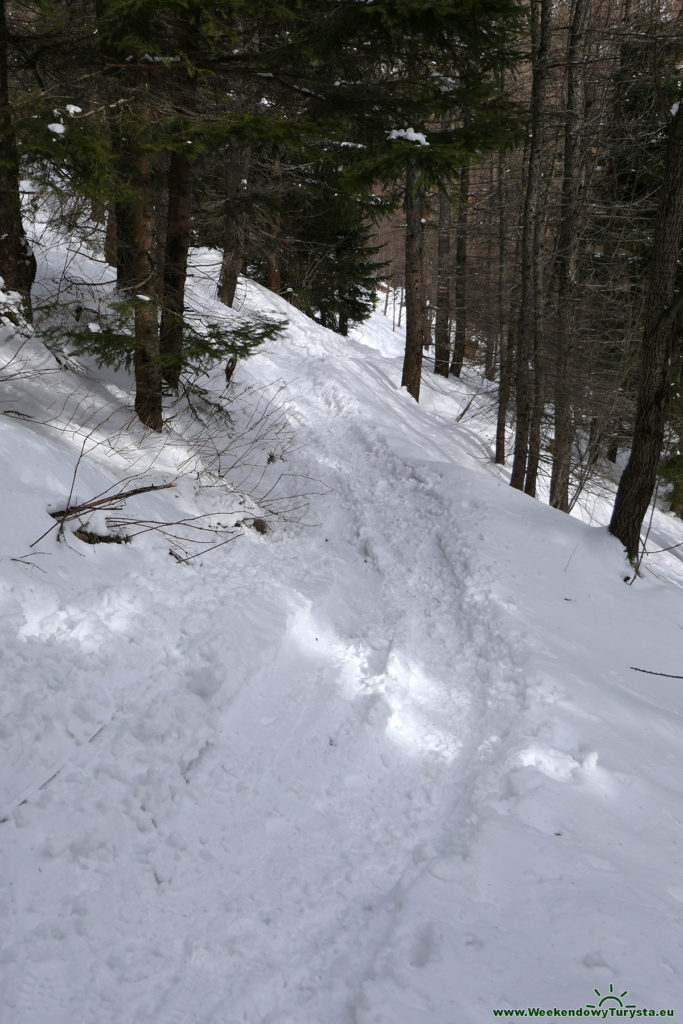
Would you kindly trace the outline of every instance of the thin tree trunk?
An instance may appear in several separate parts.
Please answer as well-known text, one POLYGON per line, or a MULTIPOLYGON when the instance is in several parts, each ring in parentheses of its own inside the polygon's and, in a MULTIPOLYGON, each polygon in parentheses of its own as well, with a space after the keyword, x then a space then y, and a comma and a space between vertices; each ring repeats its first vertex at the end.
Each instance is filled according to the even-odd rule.
POLYGON ((106 261, 112 268, 116 268, 117 263, 116 217, 114 203, 110 202, 107 209, 104 248, 104 256, 106 261))
POLYGON ((93 199, 91 202, 91 212, 90 216, 92 221, 102 226, 106 224, 106 205, 103 199, 93 199))
POLYGON ((504 154, 501 149, 498 154, 497 179, 498 258, 496 298, 499 346, 499 389, 496 432, 495 464, 505 465, 506 455, 506 434, 507 416, 511 392, 514 367, 514 340, 508 328, 509 318, 505 300, 506 261, 505 214, 505 159, 504 154))
POLYGON ((553 459, 550 492, 550 504, 564 512, 569 512, 569 484, 573 435, 571 397, 574 300, 577 272, 580 179, 582 159, 585 106, 585 58, 584 49, 585 31, 590 9, 590 0, 575 0, 567 57, 567 111, 564 136, 564 158, 561 218, 558 244, 557 345, 554 384, 554 409, 555 421, 553 459))
POLYGON ((536 240, 533 258, 533 292, 534 296, 533 325, 533 347, 532 408, 529 432, 527 464, 523 492, 532 497, 536 496, 537 478, 541 452, 541 442, 542 424, 546 395, 545 339, 544 322, 546 299, 544 250, 542 241, 545 236, 547 192, 541 197, 535 212, 534 236, 536 240))
POLYGON ((409 393, 415 400, 419 401, 424 334, 423 289, 423 249, 424 245, 422 217, 423 203, 423 185, 420 175, 411 159, 406 168, 405 199, 404 205, 406 217, 405 256, 405 271, 406 329, 405 352, 401 385, 406 386, 409 393))
POLYGON ((437 285, 435 331, 435 359, 434 372, 445 377, 449 375, 450 347, 450 330, 451 248, 450 240, 451 220, 451 199, 446 188, 441 188, 439 196, 437 239, 437 285))
POLYGON ((133 290, 135 329, 134 370, 136 391, 135 400, 135 411, 144 425, 155 431, 162 430, 161 368, 159 356, 158 303, 156 274, 153 257, 154 246, 153 161, 152 154, 143 144, 139 136, 149 116, 149 106, 143 93, 137 100, 132 111, 135 118, 125 149, 128 179, 137 201, 130 211, 130 243, 129 262, 130 284, 133 290))
POLYGON ((2 0, 0 4, 0 273, 6 289, 16 291, 22 296, 26 315, 31 320, 31 287, 35 278, 36 264, 24 231, 21 211, 19 166, 15 134, 9 99, 8 76, 8 33, 6 17, 6 3, 2 0))
POLYGON ((531 0, 531 23, 533 72, 531 106, 531 134, 523 219, 521 266, 521 295, 516 357, 516 423, 515 448, 510 485, 520 490, 525 487, 534 400, 532 370, 538 301, 535 288, 537 281, 537 253, 542 241, 537 237, 538 215, 542 175, 542 160, 546 87, 551 28, 552 0, 531 0))
POLYGON ((457 223, 455 281, 455 338, 450 372, 458 378, 461 374, 464 358, 467 333, 467 229, 470 175, 470 160, 460 170, 459 201, 457 223))
MULTIPOLYGON (((280 233, 281 229, 281 222, 280 215, 275 213, 271 227, 272 234, 270 247, 267 255, 266 272, 266 287, 274 293, 279 294, 282 288, 281 271, 280 233)), ((279 157, 275 157, 271 173, 271 186, 275 194, 280 195, 282 180, 279 157)))
MULTIPOLYGON (((541 450, 541 440, 542 422, 545 403, 545 385, 543 359, 542 339, 540 333, 535 331, 534 342, 534 371, 532 381, 532 404, 529 428, 527 463, 523 491, 531 497, 536 497, 536 489, 541 450)), ((536 289, 537 297, 542 294, 541 288, 537 284, 536 289)))
POLYGON ((168 197, 166 235, 163 276, 162 314, 159 339, 160 356, 164 381, 174 389, 178 388, 183 361, 184 293, 187 274, 187 263, 190 239, 191 189, 191 163, 187 153, 182 151, 171 154, 168 176, 168 197))
MULTIPOLYGON (((158 319, 158 275, 155 256, 155 227, 153 153, 149 143, 149 126, 153 120, 150 69, 133 61, 120 70, 120 88, 127 98, 126 104, 118 104, 110 117, 112 162, 125 187, 122 191, 126 198, 115 203, 118 288, 131 300, 134 317, 134 347, 135 412, 145 427, 160 432, 163 425, 158 319)), ((104 60, 118 62, 117 46, 128 30, 121 20, 106 21, 107 5, 98 1, 95 6, 99 29, 99 40, 104 60)))
MULTIPOLYGON (((108 215, 114 220, 108 231, 109 240, 114 242, 115 248, 114 253, 110 253, 108 260, 117 270, 117 286, 120 291, 128 289, 134 279, 131 266, 132 248, 133 215, 130 204, 116 199, 108 215)), ((113 163, 124 180, 128 175, 128 143, 123 131, 119 112, 110 121, 110 131, 113 163)))
MULTIPOLYGON (((484 376, 486 380, 493 382, 495 378, 495 372, 497 352, 497 332, 488 326, 485 337, 485 349, 484 376)), ((487 294, 492 295, 496 286, 494 279, 494 252, 495 248, 493 232, 488 231, 486 242, 486 264, 487 294)), ((495 223, 497 202, 496 191, 494 187, 494 164, 492 159, 489 159, 489 215, 491 223, 495 223)))
POLYGON ((118 290, 126 290, 135 279, 135 272, 133 268, 134 256, 132 251, 133 245, 132 235, 134 230, 132 210, 128 205, 118 201, 115 205, 116 264, 118 290))
POLYGON ((251 151, 249 147, 236 148, 231 146, 226 148, 225 157, 225 185, 224 248, 218 290, 218 299, 231 308, 235 297, 238 278, 242 271, 244 256, 245 234, 245 214, 240 202, 244 190, 251 159, 251 151))
POLYGON ((511 332, 503 325, 499 336, 500 340, 500 376, 496 432, 495 464, 505 465, 506 453, 506 433, 507 415, 511 393, 511 388, 514 369, 514 340, 511 332))
POLYGON ((677 328, 677 316, 683 297, 676 293, 677 269, 683 238, 683 100, 679 105, 670 125, 665 165, 651 251, 646 302, 646 319, 643 336, 637 405, 631 454, 620 481, 609 529, 625 546, 629 558, 635 560, 638 555, 641 528, 655 485, 672 385, 673 363, 672 354, 677 328))

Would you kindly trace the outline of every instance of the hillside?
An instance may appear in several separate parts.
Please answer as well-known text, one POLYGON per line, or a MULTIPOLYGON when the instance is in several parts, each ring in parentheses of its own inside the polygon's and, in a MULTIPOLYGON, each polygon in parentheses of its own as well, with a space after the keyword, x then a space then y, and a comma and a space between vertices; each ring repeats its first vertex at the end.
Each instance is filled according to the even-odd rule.
MULTIPOLYGON (((682 676, 683 547, 649 557, 633 585, 620 545, 606 532, 610 486, 588 494, 572 519, 511 489, 490 457, 491 397, 473 370, 461 382, 426 379, 419 407, 399 388, 401 339, 379 313, 346 340, 322 328, 269 292, 241 282, 242 307, 287 316, 287 334, 239 366, 228 392, 220 366, 168 410, 164 435, 146 434, 133 416, 128 374, 73 360, 60 366, 40 344, 3 327, 0 420, 3 489, 0 597, 2 610, 0 788, 0 1022, 8 1024, 478 1024, 507 1008, 646 1008, 683 1012, 682 680, 635 670, 682 676), (123 491, 171 483, 176 487, 131 495, 122 507, 59 523, 47 513, 123 491), (90 532, 131 537, 128 543, 86 544, 72 533, 79 524, 90 532)), ((196 252, 193 302, 216 310, 213 254, 196 252)), ((683 543, 683 523, 658 510, 648 541, 651 550, 683 543)), ((45 296, 58 278, 58 256, 40 268, 45 296)))

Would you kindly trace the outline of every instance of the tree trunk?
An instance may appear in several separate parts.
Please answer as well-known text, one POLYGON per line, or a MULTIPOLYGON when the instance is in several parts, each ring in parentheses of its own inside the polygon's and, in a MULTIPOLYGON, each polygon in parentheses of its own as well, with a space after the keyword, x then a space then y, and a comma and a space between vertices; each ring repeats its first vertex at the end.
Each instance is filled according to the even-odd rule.
POLYGON ((437 239, 437 286, 435 332, 435 359, 434 372, 445 377, 449 375, 450 347, 450 305, 451 271, 450 259, 451 255, 450 235, 451 223, 451 199, 446 188, 441 188, 439 196, 437 239))
POLYGON ((460 377, 464 359, 467 329, 467 228, 470 176, 470 160, 462 168, 460 173, 459 204, 457 222, 455 279, 455 339, 450 371, 455 376, 460 377))
POLYGON ((553 387, 554 393, 554 442, 550 494, 550 505, 564 512, 569 512, 569 484, 573 435, 572 410, 572 354, 574 301, 577 273, 580 180, 582 163, 585 105, 585 56, 584 49, 585 31, 590 8, 590 0, 575 0, 567 57, 567 109, 564 134, 564 158, 560 228, 558 241, 557 350, 553 387))
POLYGON ((218 290, 218 299, 229 307, 233 306, 238 279, 242 269, 244 257, 245 233, 246 218, 241 203, 251 159, 251 151, 249 147, 236 148, 229 145, 225 153, 225 188, 224 247, 218 290))
POLYGON ((133 214, 129 205, 122 202, 116 202, 114 214, 115 219, 116 255, 117 286, 120 291, 127 290, 135 279, 133 245, 133 214))
POLYGON ((110 202, 107 209, 104 248, 104 256, 107 263, 113 268, 117 268, 117 252, 116 221, 115 204, 110 202))
POLYGON ((424 234, 422 221, 423 201, 423 185, 421 176, 411 159, 406 167, 405 199, 404 206, 406 218, 405 251, 405 275, 406 327, 405 352, 401 385, 406 386, 410 395, 419 402, 424 335, 423 286, 423 258, 424 234))
POLYGON ((21 211, 19 166, 15 135, 9 100, 8 77, 8 34, 5 4, 3 0, 0 4, 0 275, 3 279, 5 288, 19 293, 23 299, 26 316, 31 320, 31 287, 35 278, 36 263, 24 232, 21 211))
POLYGON ((188 154, 184 151, 171 154, 168 176, 168 196, 166 238, 163 273, 162 315, 159 340, 160 356, 164 380, 171 387, 177 390, 183 363, 183 333, 184 295, 190 238, 191 186, 191 164, 188 154))
POLYGON ((129 184, 136 197, 135 205, 127 211, 130 222, 130 244, 127 258, 129 281, 133 294, 135 329, 134 370, 136 391, 135 400, 135 411, 144 425, 155 431, 162 430, 161 369, 159 355, 158 302, 153 252, 154 248, 153 157, 139 136, 150 114, 146 98, 143 94, 130 107, 135 120, 130 125, 130 133, 125 144, 125 157, 129 184))
MULTIPOLYGON (((280 243, 281 221, 280 215, 275 213, 271 227, 271 242, 266 261, 266 288, 279 295, 282 289, 281 270, 281 260, 280 243)), ((279 198, 282 186, 282 178, 279 157, 275 157, 271 172, 271 187, 275 196, 279 198)))
MULTIPOLYGON (((528 439, 526 471, 523 492, 532 497, 536 497, 537 478, 541 452, 541 441, 542 423, 545 401, 545 389, 544 370, 542 356, 541 337, 539 333, 535 332, 534 343, 534 370, 531 389, 532 400, 528 439)), ((537 296, 542 292, 537 285, 537 296)))
POLYGON ((514 340, 509 329, 509 310, 505 299, 506 263, 505 208, 505 159, 504 154, 501 149, 498 154, 497 169, 496 209, 498 224, 498 257, 496 299, 499 347, 499 389, 496 432, 495 464, 505 465, 506 455, 506 434, 507 416, 511 392, 514 367, 514 340))
MULTIPOLYGON (((115 248, 114 254, 110 254, 109 261, 116 269, 118 290, 123 291, 130 287, 133 278, 131 266, 133 218, 130 203, 119 199, 114 202, 109 215, 114 220, 108 232, 109 240, 114 242, 115 248)), ((112 153, 112 159, 116 169, 125 181, 128 175, 128 144, 122 128, 120 113, 118 111, 110 120, 110 130, 112 153)))
POLYGON ((536 294, 536 255, 542 241, 536 236, 542 176, 542 161, 546 86, 550 45, 552 5, 551 0, 531 0, 532 73, 531 132, 523 217, 521 268, 521 295, 516 357, 516 423, 515 448, 510 485, 521 490, 525 487, 533 406, 533 390, 532 367, 538 298, 536 294))
POLYGON ((642 344, 638 395, 631 454, 620 481, 609 530, 625 545, 629 559, 635 560, 638 555, 641 528, 655 485, 672 385, 674 340, 677 332, 676 318, 683 296, 677 290, 677 266, 683 238, 683 102, 680 102, 670 125, 665 164, 649 262, 649 272, 646 299, 646 318, 642 344))
MULTIPOLYGON (((110 203, 107 231, 105 237, 105 257, 110 265, 117 270, 117 287, 120 292, 128 289, 134 279, 131 271, 132 247, 132 209, 130 201, 124 202, 121 198, 110 203)), ((116 111, 110 115, 109 124, 112 162, 117 173, 125 182, 129 176, 128 155, 128 142, 120 111, 116 111)))
MULTIPOLYGON (((484 378, 491 382, 495 381, 495 374, 497 350, 497 334, 491 326, 487 326, 485 334, 484 367, 484 378)), ((486 241, 486 259, 485 272, 487 283, 487 295, 493 295, 496 287, 494 253, 495 249, 493 233, 488 231, 486 241)), ((489 215, 491 223, 495 223, 496 209, 496 190, 494 186, 494 166, 493 161, 489 159, 489 215)))
POLYGON ((547 193, 539 197, 535 212, 533 233, 536 240, 533 256, 533 368, 531 383, 531 417, 529 427, 526 470, 524 484, 524 492, 532 497, 536 496, 537 477, 541 453, 541 443, 542 425, 546 396, 545 340, 544 321, 546 300, 545 277, 545 257, 543 243, 546 227, 545 211, 548 197, 547 193))
POLYGON ((511 393, 511 389, 514 367, 514 341, 512 333, 503 326, 500 335, 500 375, 496 433, 495 464, 505 465, 506 453, 506 431, 507 415, 511 393))
POLYGON ((100 199, 93 199, 91 202, 91 211, 90 216, 92 221, 100 226, 104 226, 106 222, 106 203, 100 199))

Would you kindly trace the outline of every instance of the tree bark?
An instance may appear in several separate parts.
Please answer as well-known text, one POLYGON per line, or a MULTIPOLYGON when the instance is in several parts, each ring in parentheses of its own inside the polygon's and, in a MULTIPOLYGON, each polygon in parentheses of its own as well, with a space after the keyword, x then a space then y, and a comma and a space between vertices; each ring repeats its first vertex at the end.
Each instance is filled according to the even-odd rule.
MULTIPOLYGON (((497 333, 491 327, 487 327, 485 334, 484 371, 484 378, 491 382, 495 381, 495 374, 497 350, 497 333)), ((486 262, 487 294, 492 295, 497 284, 495 280, 494 239, 493 233, 489 231, 486 241, 486 262)), ((494 185, 494 165, 493 160, 489 160, 489 217, 494 224, 497 211, 497 191, 494 185)), ((500 280, 500 269, 498 275, 498 283, 500 280)))
MULTIPOLYGON (((114 249, 109 252, 107 258, 109 263, 117 269, 117 286, 120 291, 127 289, 133 279, 131 267, 132 251, 132 213, 130 203, 118 199, 110 206, 109 217, 111 222, 107 232, 107 237, 110 247, 113 241, 114 249)), ((117 112, 110 120, 110 129, 112 152, 112 159, 116 169, 124 180, 128 174, 128 145, 122 129, 120 113, 117 112)))
POLYGON ((574 302, 577 279, 580 177, 582 164, 585 108, 585 32, 590 9, 590 0, 575 0, 567 57, 567 108, 564 132, 564 158, 560 228, 558 241, 557 348, 553 386, 554 398, 554 442, 550 494, 550 505, 564 512, 569 512, 569 485, 573 437, 572 408, 572 353, 574 302))
POLYGON ((621 478, 609 529, 624 544, 629 558, 634 561, 638 555, 641 528, 655 486, 672 386, 674 341, 677 333, 676 319, 683 297, 677 277, 677 267, 683 239, 683 97, 670 124, 664 171, 649 262, 649 272, 646 299, 646 319, 642 342, 638 396, 631 453, 621 478))
POLYGON ((5 1, 0 2, 0 273, 6 289, 18 292, 22 297, 27 318, 32 319, 31 298, 31 288, 35 277, 36 263, 24 231, 21 210, 19 165, 15 134, 9 99, 8 70, 8 33, 5 1))
POLYGON ((135 399, 135 411, 144 425, 155 431, 162 430, 162 415, 161 370, 159 354, 158 303, 155 267, 153 257, 154 244, 153 163, 152 155, 142 142, 140 135, 149 116, 149 109, 144 91, 131 105, 131 112, 135 120, 130 126, 125 155, 130 185, 136 196, 136 202, 129 211, 130 221, 130 242, 129 261, 130 285, 132 290, 135 326, 134 371, 136 392, 135 399))
MULTIPOLYGON (((535 330, 534 343, 534 356, 533 360, 534 370, 532 377, 531 392, 532 397, 527 450, 527 461, 523 492, 532 497, 536 497, 536 489, 541 450, 541 439, 542 421, 545 403, 545 387, 542 342, 540 333, 535 330)), ((541 291, 537 284, 537 296, 541 291)))
POLYGON ((450 330, 451 248, 450 240, 451 220, 451 199, 446 188, 441 188, 439 195, 437 239, 437 285, 435 331, 435 359, 434 372, 445 377, 449 375, 450 349, 450 330))
POLYGON ((509 327, 510 321, 508 303, 505 296, 506 273, 505 198, 505 158, 502 150, 498 153, 497 182, 498 258, 496 299, 499 346, 499 388, 496 431, 495 464, 504 465, 506 460, 506 437, 507 415, 511 394, 514 369, 514 339, 509 327))
POLYGON ((514 367, 514 355, 515 347, 512 332, 503 325, 499 336, 500 342, 500 373, 496 431, 495 464, 504 465, 506 460, 506 435, 507 415, 511 394, 511 390, 514 367))
POLYGON ((184 151, 171 154, 168 176, 168 198, 166 240, 163 275, 162 314, 159 339, 160 356, 164 381, 174 389, 178 388, 183 362, 184 293, 187 274, 187 261, 190 241, 191 187, 191 164, 188 154, 184 151))
POLYGON ((457 220, 455 282, 455 338, 450 371, 453 375, 460 377, 464 360, 467 332, 467 229, 470 177, 470 159, 460 170, 460 178, 458 216, 457 220))
POLYGON ((523 218, 521 266, 521 293, 516 358, 516 425, 514 457, 510 485, 520 490, 525 487, 534 398, 532 368, 538 299, 536 292, 536 260, 541 241, 537 236, 538 216, 542 175, 542 161, 546 86, 550 45, 552 6, 551 0, 531 0, 532 65, 533 69, 531 108, 531 133, 523 218))
POLYGON ((228 146, 225 153, 225 183, 224 248, 218 290, 218 299, 229 307, 233 306, 238 278, 242 271, 244 256, 246 218, 240 202, 243 193, 251 159, 251 151, 249 147, 239 148, 228 146))
POLYGON ((115 204, 111 201, 108 205, 106 216, 106 224, 104 244, 104 256, 107 263, 113 268, 117 268, 117 250, 116 223, 115 204))
MULTIPOLYGON (((266 268, 266 288, 279 295, 282 289, 280 240, 281 226, 281 217, 276 213, 273 218, 271 229, 272 233, 270 247, 267 255, 266 268)), ((279 157, 275 156, 271 172, 271 186, 274 194, 278 197, 282 187, 282 177, 279 157)))
POLYGON ((405 249, 405 275, 406 327, 405 352, 401 385, 406 387, 410 395, 419 402, 424 335, 423 284, 423 262, 424 234, 422 218, 424 196, 421 176, 411 158, 406 169, 405 198, 404 205, 406 220, 405 249))

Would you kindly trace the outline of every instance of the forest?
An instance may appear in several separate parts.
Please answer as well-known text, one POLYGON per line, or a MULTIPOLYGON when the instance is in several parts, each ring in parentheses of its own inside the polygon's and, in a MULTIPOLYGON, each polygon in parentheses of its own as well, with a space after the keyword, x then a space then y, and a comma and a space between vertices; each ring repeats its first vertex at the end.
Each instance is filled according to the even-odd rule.
POLYGON ((402 384, 417 402, 423 373, 459 376, 465 361, 475 362, 498 388, 495 462, 511 464, 511 486, 536 496, 539 477, 549 478, 550 504, 569 513, 595 467, 629 452, 609 527, 637 562, 642 524, 655 493, 680 509, 683 487, 681 368, 683 193, 683 12, 676 0, 302 0, 242 0, 221 6, 205 0, 3 0, 0 17, 0 274, 53 351, 90 352, 106 365, 130 365, 135 377, 135 411, 147 429, 162 431, 164 397, 213 361, 241 359, 279 332, 278 322, 253 315, 228 331, 188 315, 185 300, 188 254, 194 245, 221 251, 218 297, 232 307, 242 273, 343 336, 391 294, 407 330, 402 384), (36 261, 26 222, 41 204, 116 271, 115 288, 90 281, 87 299, 32 303, 36 261))
POLYGON ((0 1024, 485 1024, 499 1017, 670 1018, 683 1012, 683 664, 683 258, 683 9, 674 0, 0 0, 0 1024))

